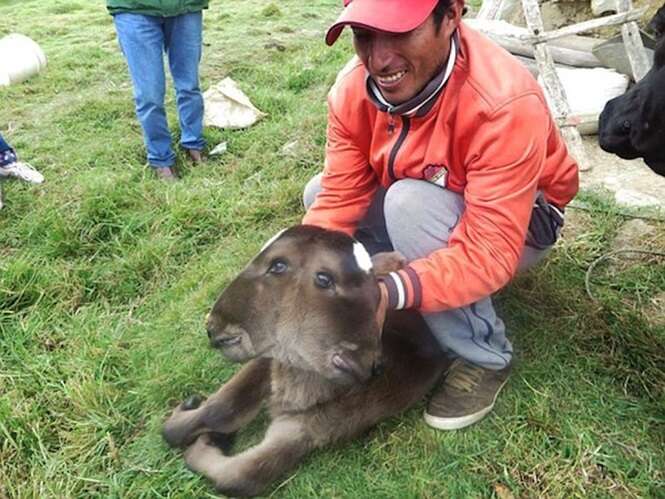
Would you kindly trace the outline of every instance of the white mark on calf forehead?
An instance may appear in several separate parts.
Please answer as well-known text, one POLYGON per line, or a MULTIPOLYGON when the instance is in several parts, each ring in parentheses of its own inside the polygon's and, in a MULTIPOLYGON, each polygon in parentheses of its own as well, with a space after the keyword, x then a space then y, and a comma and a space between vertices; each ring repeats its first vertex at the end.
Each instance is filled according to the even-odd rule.
POLYGON ((260 253, 262 252, 268 247, 284 233, 287 229, 283 229, 280 231, 272 237, 264 244, 259 252, 260 253))
POLYGON ((359 268, 368 274, 372 270, 372 263, 371 258, 369 254, 365 248, 361 243, 356 241, 353 245, 353 250, 356 261, 359 268))

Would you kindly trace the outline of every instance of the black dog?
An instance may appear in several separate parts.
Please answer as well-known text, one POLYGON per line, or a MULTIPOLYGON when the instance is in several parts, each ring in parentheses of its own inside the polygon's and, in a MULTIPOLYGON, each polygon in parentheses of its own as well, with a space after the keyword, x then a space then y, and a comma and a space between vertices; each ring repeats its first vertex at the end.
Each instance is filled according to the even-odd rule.
MULTIPOLYGON (((624 94, 609 101, 599 117, 599 144, 602 149, 625 159, 633 159, 641 156, 648 166, 659 175, 665 176, 665 36, 659 40, 654 55, 654 64, 645 77, 624 94)), ((655 31, 661 33, 665 32, 665 4, 657 13, 650 23, 655 31)))

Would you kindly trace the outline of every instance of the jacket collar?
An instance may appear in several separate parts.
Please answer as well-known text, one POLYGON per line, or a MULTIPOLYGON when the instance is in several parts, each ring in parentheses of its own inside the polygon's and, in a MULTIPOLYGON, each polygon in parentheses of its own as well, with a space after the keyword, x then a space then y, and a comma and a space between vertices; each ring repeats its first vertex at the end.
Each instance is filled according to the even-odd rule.
POLYGON ((416 95, 409 100, 398 105, 392 105, 384 98, 375 82, 367 72, 366 78, 366 88, 369 99, 380 111, 396 115, 411 117, 420 117, 425 115, 432 108, 438 97, 442 92, 454 68, 459 49, 459 38, 457 30, 451 38, 451 47, 449 57, 447 62, 428 84, 416 95))

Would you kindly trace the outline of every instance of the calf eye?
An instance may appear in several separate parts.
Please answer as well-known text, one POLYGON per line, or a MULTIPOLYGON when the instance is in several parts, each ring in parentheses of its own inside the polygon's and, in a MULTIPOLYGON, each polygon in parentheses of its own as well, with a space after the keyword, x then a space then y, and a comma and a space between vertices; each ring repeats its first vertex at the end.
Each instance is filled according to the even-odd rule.
POLYGON ((272 261, 268 270, 268 273, 273 274, 278 274, 276 275, 283 274, 288 268, 288 264, 284 260, 280 259, 276 259, 272 261))
POLYGON ((627 120, 625 120, 622 125, 624 130, 628 131, 629 130, 631 129, 631 122, 627 120))
POLYGON ((324 272, 318 272, 315 277, 315 282, 316 286, 322 289, 328 289, 334 286, 334 281, 333 277, 329 274, 324 272))

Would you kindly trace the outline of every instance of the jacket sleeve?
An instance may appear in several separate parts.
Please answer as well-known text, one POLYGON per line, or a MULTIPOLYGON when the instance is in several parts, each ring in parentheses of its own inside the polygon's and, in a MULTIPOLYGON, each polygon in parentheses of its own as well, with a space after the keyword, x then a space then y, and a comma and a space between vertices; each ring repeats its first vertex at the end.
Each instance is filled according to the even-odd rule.
POLYGON ((551 123, 545 104, 534 94, 528 94, 511 101, 495 111, 474 132, 470 139, 466 156, 467 183, 464 192, 465 210, 458 224, 449 237, 448 246, 432 253, 425 258, 412 261, 402 270, 386 278, 390 308, 418 308, 425 312, 434 312, 468 305, 492 294, 507 284, 514 275, 522 252, 541 173, 544 166, 549 128, 543 123, 551 123))
POLYGON ((327 135, 325 162, 321 184, 323 188, 303 218, 303 223, 320 226, 329 229, 340 230, 350 235, 354 233, 357 223, 364 215, 378 187, 378 180, 368 161, 368 156, 352 138, 343 121, 335 112, 331 97, 329 97, 327 135))

